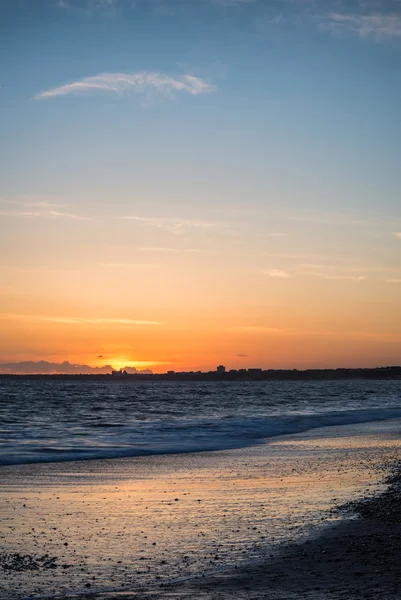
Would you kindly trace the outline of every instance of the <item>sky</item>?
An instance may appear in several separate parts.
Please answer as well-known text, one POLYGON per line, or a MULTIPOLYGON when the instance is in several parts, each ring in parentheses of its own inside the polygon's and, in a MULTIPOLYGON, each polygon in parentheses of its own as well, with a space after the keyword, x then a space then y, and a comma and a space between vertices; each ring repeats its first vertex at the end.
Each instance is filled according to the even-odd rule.
POLYGON ((106 365, 154 370, 210 370, 223 363, 228 368, 321 368, 386 366, 401 363, 401 116, 400 112, 401 0, 7 0, 0 2, 0 371, 25 370, 19 363, 45 361, 58 370, 101 369, 106 365))

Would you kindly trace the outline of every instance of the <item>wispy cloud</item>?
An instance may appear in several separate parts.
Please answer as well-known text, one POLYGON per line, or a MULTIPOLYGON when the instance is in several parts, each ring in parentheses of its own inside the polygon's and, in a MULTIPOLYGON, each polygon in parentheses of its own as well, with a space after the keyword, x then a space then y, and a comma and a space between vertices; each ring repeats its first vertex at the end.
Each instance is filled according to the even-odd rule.
POLYGON ((0 270, 13 271, 21 273, 40 272, 57 273, 59 274, 63 272, 68 273, 79 273, 79 265, 70 266, 54 265, 32 264, 10 264, 0 263, 0 270))
POLYGON ((212 3, 223 6, 230 7, 240 6, 243 5, 252 4, 258 1, 259 0, 212 0, 212 3))
POLYGON ((251 325, 236 325, 238 326, 233 326, 228 329, 231 331, 239 332, 260 333, 271 333, 275 334, 290 333, 294 333, 294 330, 290 329, 282 328, 278 328, 265 326, 251 325))
POLYGON ((315 272, 306 272, 303 274, 310 276, 316 277, 329 280, 344 280, 355 281, 357 282, 366 280, 366 277, 361 275, 355 275, 337 274, 321 272, 315 272))
MULTIPOLYGON (((74 9, 75 10, 83 10, 92 13, 100 11, 101 12, 105 12, 107 14, 112 13, 120 6, 122 7, 126 2, 126 0, 54 0, 59 8, 66 10, 74 9)), ((131 5, 134 6, 134 3, 131 5)))
MULTIPOLYGON (((367 280, 366 274, 389 275, 393 274, 398 275, 399 269, 389 266, 365 266, 361 267, 319 263, 296 263, 292 266, 296 271, 297 277, 314 277, 329 280, 345 280, 358 282, 367 280)), ((272 277, 287 277, 291 276, 288 272, 275 269, 267 271, 262 272, 272 277)), ((398 279, 388 279, 385 281, 398 282, 398 279)), ((288 257, 292 257, 290 254, 288 257)))
POLYGON ((395 235, 393 236, 399 239, 401 239, 401 232, 396 232, 392 235, 395 235))
POLYGON ((147 225, 163 229, 175 234, 180 235, 184 234, 191 230, 202 230, 208 232, 223 232, 231 234, 233 233, 231 225, 225 222, 213 221, 206 221, 195 219, 185 219, 170 217, 145 217, 134 215, 115 216, 115 218, 123 220, 128 220, 140 222, 147 225))
POLYGON ((294 328, 277 328, 259 325, 244 325, 242 326, 234 326, 229 328, 229 331, 241 332, 253 334, 267 334, 287 336, 312 336, 366 339, 366 338, 379 339, 401 339, 401 333, 369 331, 343 331, 321 330, 302 330, 294 328))
POLYGON ((141 252, 164 253, 170 253, 179 254, 183 253, 188 254, 208 254, 215 255, 226 254, 226 252, 219 250, 206 249, 198 248, 185 248, 163 247, 140 247, 137 249, 141 252))
POLYGON ((91 92, 106 92, 115 93, 121 95, 132 92, 142 94, 148 94, 155 93, 171 98, 177 93, 183 92, 193 96, 197 96, 215 90, 214 86, 202 79, 189 74, 183 75, 170 76, 162 73, 146 71, 134 73, 105 73, 94 76, 84 78, 70 83, 46 90, 35 95, 33 99, 43 99, 69 95, 83 94, 91 92))
POLYGON ((396 270, 392 267, 388 266, 366 266, 362 267, 350 266, 340 266, 333 264, 311 263, 302 263, 297 265, 301 269, 316 269, 320 271, 325 269, 329 269, 335 271, 339 271, 341 275, 353 274, 362 273, 382 273, 396 270))
POLYGON ((161 266, 155 263, 133 263, 113 262, 109 262, 105 263, 101 263, 100 266, 102 267, 116 269, 144 269, 144 270, 157 268, 157 267, 161 266))
POLYGON ((327 22, 323 24, 323 27, 330 29, 336 32, 349 31, 356 33, 362 37, 373 36, 377 38, 388 38, 401 36, 401 14, 378 14, 380 13, 365 14, 331 13, 327 18, 327 22))
POLYGON ((106 14, 114 14, 122 9, 130 9, 134 10, 147 8, 151 11, 159 15, 170 15, 176 12, 183 12, 190 11, 204 7, 227 8, 236 8, 258 2, 258 0, 135 0, 54 0, 58 7, 66 10, 71 9, 78 10, 76 9, 84 10, 90 13, 100 12, 106 14))
MULTIPOLYGON (((22 209, 16 209, 11 207, 0 211, 0 216, 12 218, 25 219, 59 219, 84 220, 94 220, 111 219, 116 220, 137 222, 143 225, 162 229, 177 235, 183 235, 191 231, 198 230, 211 233, 215 232, 233 235, 234 233, 231 224, 220 221, 209 221, 197 219, 189 219, 177 217, 156 217, 133 215, 128 214, 118 215, 81 214, 67 210, 60 210, 56 208, 67 205, 57 205, 45 202, 21 203, 22 209)), ((199 250, 193 249, 188 249, 187 252, 196 252, 199 250)), ((16 202, 10 204, 18 204, 16 202)))
POLYGON ((401 18, 398 0, 327 0, 163 0, 52 0, 63 10, 82 10, 90 14, 102 13, 107 17, 122 14, 122 10, 141 11, 149 12, 159 17, 171 17, 177 14, 193 14, 197 11, 214 10, 225 18, 227 12, 234 10, 248 11, 252 16, 252 26, 265 27, 280 26, 284 23, 315 23, 318 28, 335 34, 347 32, 362 37, 371 37, 382 40, 401 36, 401 18))
POLYGON ((90 218, 84 215, 57 210, 43 204, 41 206, 32 204, 32 208, 37 208, 37 210, 12 210, 12 209, 0 211, 0 216, 12 218, 24 219, 35 218, 56 219, 63 218, 77 220, 85 220, 90 218))
POLYGON ((288 273, 285 271, 277 269, 272 269, 264 271, 264 274, 274 278, 286 278, 290 277, 289 273, 288 273))
POLYGON ((387 279, 386 282, 389 283, 400 284, 401 282, 401 278, 393 278, 391 279, 387 279))
POLYGON ((67 317, 47 316, 43 316, 20 314, 0 314, 0 320, 8 320, 10 319, 15 320, 37 322, 44 322, 75 325, 113 325, 136 326, 155 326, 160 325, 160 322, 125 318, 87 318, 67 317))
POLYGON ((27 196, 29 197, 17 198, 19 199, 12 198, 0 197, 0 204, 6 205, 9 207, 20 206, 28 208, 51 209, 57 209, 65 207, 67 205, 64 203, 54 202, 50 202, 46 200, 42 200, 34 196, 33 197, 27 196))
POLYGON ((299 260, 307 258, 307 255, 303 254, 291 253, 276 253, 266 252, 268 253, 263 253, 267 256, 274 258, 286 259, 291 260, 299 260))
POLYGON ((393 225, 395 224, 391 220, 365 219, 356 219, 349 215, 333 214, 329 214, 325 215, 316 215, 288 216, 287 219, 302 222, 320 225, 340 225, 346 227, 376 227, 393 225))

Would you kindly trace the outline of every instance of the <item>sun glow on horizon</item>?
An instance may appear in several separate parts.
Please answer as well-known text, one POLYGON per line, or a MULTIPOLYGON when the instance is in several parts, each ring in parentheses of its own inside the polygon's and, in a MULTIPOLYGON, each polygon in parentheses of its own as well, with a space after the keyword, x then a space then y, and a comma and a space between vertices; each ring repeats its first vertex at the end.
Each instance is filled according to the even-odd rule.
POLYGON ((123 369, 127 367, 131 368, 135 368, 139 370, 151 368, 153 366, 160 364, 160 363, 153 361, 141 361, 126 359, 122 357, 117 357, 115 358, 111 358, 107 360, 103 359, 102 358, 101 365, 102 366, 109 364, 114 370, 119 370, 123 369))
POLYGON ((123 0, 24 1, 0 0, 0 20, 8 25, 0 40, 8 81, 0 89, 0 371, 103 374, 122 369, 155 372, 212 371, 222 363, 229 369, 355 368, 399 365, 401 354, 401 216, 399 197, 399 97, 392 58, 401 43, 401 21, 393 15, 397 0, 286 2, 285 18, 281 19, 280 3, 245 0, 156 0, 136 3, 123 0), (77 67, 77 49, 92 48, 77 67), (80 5, 90 6, 91 19, 84 18, 80 5), (122 5, 111 13, 105 5, 122 5), (171 8, 153 10, 153 4, 171 8))

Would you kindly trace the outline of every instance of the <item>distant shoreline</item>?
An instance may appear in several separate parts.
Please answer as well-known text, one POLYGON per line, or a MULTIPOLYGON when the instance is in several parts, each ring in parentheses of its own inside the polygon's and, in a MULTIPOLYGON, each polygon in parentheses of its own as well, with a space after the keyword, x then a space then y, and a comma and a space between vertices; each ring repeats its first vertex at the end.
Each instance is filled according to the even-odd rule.
POLYGON ((0 380, 5 379, 46 380, 50 380, 119 382, 123 381, 138 382, 213 382, 242 381, 246 382, 261 381, 310 381, 333 380, 353 380, 357 379, 370 380, 401 380, 401 366, 352 369, 341 368, 337 369, 279 370, 254 370, 254 372, 242 371, 219 373, 215 371, 207 372, 194 372, 159 374, 41 374, 0 374, 0 380))

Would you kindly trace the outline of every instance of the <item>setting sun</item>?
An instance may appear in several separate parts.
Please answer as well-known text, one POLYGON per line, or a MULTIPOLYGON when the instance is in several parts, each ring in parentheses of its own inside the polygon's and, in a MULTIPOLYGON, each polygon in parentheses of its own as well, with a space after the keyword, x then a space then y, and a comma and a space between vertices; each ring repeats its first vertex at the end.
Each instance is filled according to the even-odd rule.
POLYGON ((103 364, 109 363, 115 370, 123 369, 128 367, 133 368, 140 370, 150 368, 156 364, 158 364, 151 361, 134 361, 119 357, 117 358, 112 358, 105 363, 103 360, 103 364))

